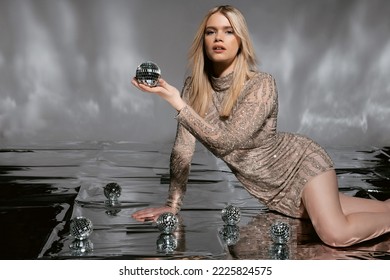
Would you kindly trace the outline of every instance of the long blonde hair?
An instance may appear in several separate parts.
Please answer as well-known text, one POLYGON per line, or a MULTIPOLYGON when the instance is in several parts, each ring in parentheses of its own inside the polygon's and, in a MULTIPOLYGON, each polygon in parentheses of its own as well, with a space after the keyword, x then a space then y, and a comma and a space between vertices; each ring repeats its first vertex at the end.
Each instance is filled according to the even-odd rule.
POLYGON ((208 58, 205 52, 204 43, 204 36, 207 22, 211 15, 218 13, 223 14, 229 21, 236 35, 240 38, 241 42, 234 67, 234 76, 232 85, 226 97, 225 97, 220 115, 221 119, 229 117, 245 82, 253 73, 256 68, 256 59, 253 46, 249 34, 245 18, 239 10, 229 5, 223 5, 211 9, 206 15, 200 25, 194 39, 189 52, 189 66, 191 73, 189 103, 194 110, 202 116, 204 116, 211 101, 212 87, 210 81, 210 76, 212 72, 212 63, 208 58))

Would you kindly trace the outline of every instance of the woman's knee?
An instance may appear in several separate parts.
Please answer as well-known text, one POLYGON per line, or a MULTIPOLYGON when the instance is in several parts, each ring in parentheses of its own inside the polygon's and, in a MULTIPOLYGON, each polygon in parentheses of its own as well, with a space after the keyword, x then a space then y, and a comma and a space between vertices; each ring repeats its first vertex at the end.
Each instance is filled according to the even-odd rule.
POLYGON ((331 224, 322 224, 316 223, 318 224, 313 224, 317 234, 322 241, 326 244, 333 247, 345 247, 350 246, 350 245, 355 243, 355 241, 353 237, 348 229, 348 226, 339 226, 331 224))

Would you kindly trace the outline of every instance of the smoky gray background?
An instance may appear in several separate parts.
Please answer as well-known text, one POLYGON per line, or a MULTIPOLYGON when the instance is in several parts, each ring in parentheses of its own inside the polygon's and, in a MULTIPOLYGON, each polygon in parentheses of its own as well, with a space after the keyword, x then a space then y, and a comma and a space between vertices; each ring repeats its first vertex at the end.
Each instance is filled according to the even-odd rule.
POLYGON ((102 140, 107 141, 170 142, 174 140, 176 125, 174 110, 160 98, 139 91, 129 84, 138 64, 151 59, 161 67, 163 76, 168 82, 180 89, 187 74, 187 53, 199 23, 210 8, 222 4, 232 4, 241 10, 246 18, 259 61, 259 68, 272 74, 276 79, 279 91, 279 130, 306 134, 325 146, 390 145, 390 31, 390 1, 370 0, 298 0, 232 1, 134 0, 0 0, 0 140, 3 145, 20 142, 102 140))

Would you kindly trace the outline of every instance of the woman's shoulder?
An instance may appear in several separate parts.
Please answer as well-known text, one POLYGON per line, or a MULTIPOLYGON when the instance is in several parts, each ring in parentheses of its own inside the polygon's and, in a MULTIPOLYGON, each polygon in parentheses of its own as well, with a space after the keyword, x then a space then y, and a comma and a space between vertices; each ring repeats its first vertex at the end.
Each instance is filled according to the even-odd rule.
POLYGON ((274 78, 270 73, 261 71, 254 71, 251 77, 247 80, 246 87, 250 90, 258 90, 262 85, 266 84, 271 85, 275 84, 274 78))
POLYGON ((191 86, 192 77, 190 76, 186 76, 184 80, 184 83, 182 89, 181 96, 187 100, 188 100, 189 96, 189 93, 191 86))
POLYGON ((262 71, 252 71, 253 75, 248 79, 251 80, 259 82, 266 80, 270 80, 270 81, 274 80, 274 77, 270 73, 262 71))
POLYGON ((187 75, 184 80, 184 85, 189 84, 192 79, 192 76, 191 75, 187 75))

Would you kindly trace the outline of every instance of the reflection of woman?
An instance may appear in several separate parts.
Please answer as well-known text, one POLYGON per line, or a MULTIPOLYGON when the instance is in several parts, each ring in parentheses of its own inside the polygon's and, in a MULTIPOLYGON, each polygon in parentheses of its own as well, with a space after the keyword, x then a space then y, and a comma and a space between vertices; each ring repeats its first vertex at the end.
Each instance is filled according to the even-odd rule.
POLYGON ((321 260, 332 259, 389 259, 389 253, 390 235, 386 235, 375 241, 369 241, 345 248, 334 248, 325 245, 319 241, 309 220, 305 219, 292 219, 278 214, 274 212, 261 213, 253 217, 249 223, 239 228, 240 240, 233 245, 228 247, 230 255, 236 259, 317 259, 321 260), (270 236, 269 231, 271 226, 276 220, 284 222, 289 224, 291 236, 289 241, 285 244, 280 244, 274 243, 270 236))
POLYGON ((351 197, 339 193, 336 176, 331 159, 319 145, 305 137, 288 133, 276 132, 278 102, 276 85, 272 75, 255 70, 255 56, 243 15, 236 8, 229 6, 220 6, 209 11, 200 26, 190 51, 191 77, 187 78, 181 97, 180 92, 161 78, 157 87, 150 87, 140 84, 133 78, 133 84, 141 90, 159 95, 173 106, 178 112, 177 118, 178 124, 177 133, 171 156, 169 198, 165 206, 140 210, 133 214, 134 218, 140 221, 157 218, 160 213, 168 211, 176 213, 180 210, 186 186, 196 139, 209 149, 212 153, 224 160, 249 193, 255 196, 271 209, 292 217, 309 217, 316 231, 323 242, 332 246, 346 246, 372 238, 390 231, 390 199, 385 202, 351 197))

